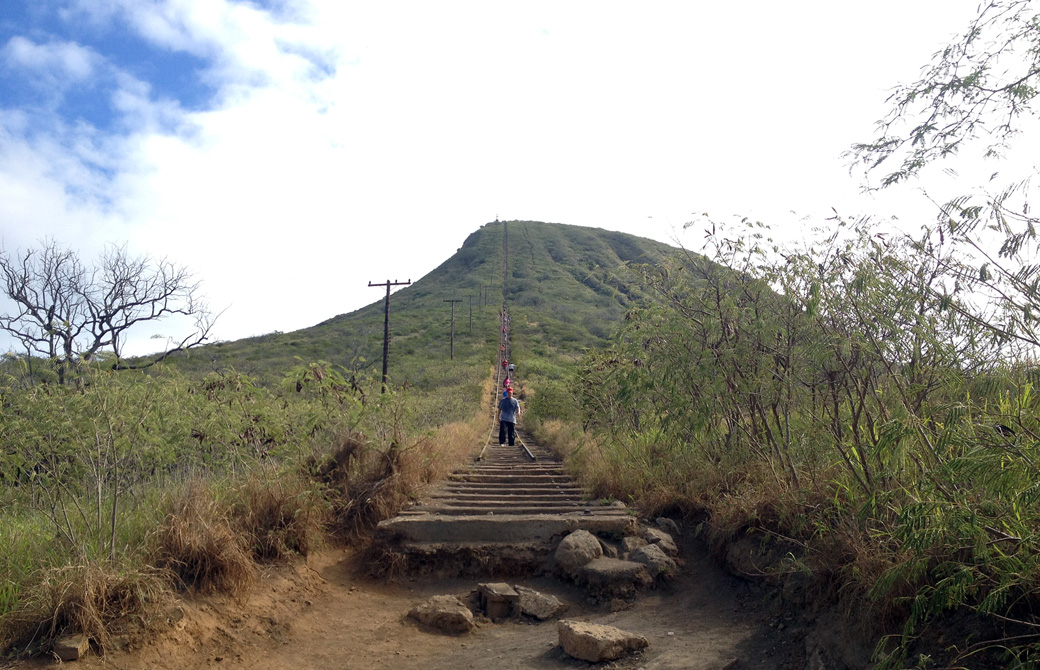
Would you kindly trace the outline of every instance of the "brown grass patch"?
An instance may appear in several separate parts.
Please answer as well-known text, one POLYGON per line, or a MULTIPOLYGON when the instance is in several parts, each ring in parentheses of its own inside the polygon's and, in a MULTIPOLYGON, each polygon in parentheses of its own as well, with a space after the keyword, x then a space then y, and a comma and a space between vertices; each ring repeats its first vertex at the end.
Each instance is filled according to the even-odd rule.
POLYGON ((243 595, 256 579, 256 566, 241 536, 233 531, 228 518, 227 509, 219 504, 210 488, 196 482, 187 486, 171 501, 169 513, 154 535, 155 565, 172 573, 183 587, 205 592, 216 591, 238 596, 243 595))
POLYGON ((345 434, 338 441, 333 451, 323 459, 312 463, 311 469, 319 480, 333 489, 332 516, 334 528, 348 537, 362 535, 380 521, 391 517, 416 497, 424 486, 441 480, 468 458, 475 456, 483 440, 484 417, 475 417, 472 421, 448 424, 406 443, 378 445, 357 434, 345 434))
POLYGON ((5 616, 0 627, 0 649, 11 650, 18 654, 30 654, 49 649, 51 641, 65 634, 83 633, 103 650, 110 645, 112 635, 131 622, 147 624, 167 600, 169 574, 157 569, 129 570, 117 565, 88 564, 42 570, 33 584, 26 589, 26 596, 15 610, 5 616))
POLYGON ((234 528, 240 532, 257 560, 275 560, 297 555, 306 556, 323 542, 326 513, 326 506, 320 493, 301 476, 263 472, 252 475, 239 492, 239 499, 232 509, 234 528))

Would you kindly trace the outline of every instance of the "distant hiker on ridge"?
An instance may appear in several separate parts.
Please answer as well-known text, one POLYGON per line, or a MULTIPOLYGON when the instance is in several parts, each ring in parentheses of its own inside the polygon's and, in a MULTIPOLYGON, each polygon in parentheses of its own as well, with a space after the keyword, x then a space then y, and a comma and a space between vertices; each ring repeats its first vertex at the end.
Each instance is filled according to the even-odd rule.
POLYGON ((504 446, 507 437, 509 446, 515 446, 515 425, 520 409, 519 401, 513 398, 513 388, 506 388, 506 397, 501 399, 498 406, 500 423, 499 440, 500 446, 504 446))

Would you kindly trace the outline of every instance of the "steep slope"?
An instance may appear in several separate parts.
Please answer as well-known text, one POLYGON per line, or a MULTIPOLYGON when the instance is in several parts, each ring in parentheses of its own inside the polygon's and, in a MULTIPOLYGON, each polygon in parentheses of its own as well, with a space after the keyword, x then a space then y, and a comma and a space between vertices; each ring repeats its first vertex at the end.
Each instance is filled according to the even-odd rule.
MULTIPOLYGON (((519 356, 538 359, 542 371, 574 358, 585 348, 603 344, 632 303, 641 298, 615 277, 626 261, 655 263, 676 251, 667 245, 622 233, 568 225, 523 221, 487 223, 468 237, 456 254, 422 278, 392 294, 390 382, 433 392, 463 385, 465 398, 479 398, 479 386, 497 352, 497 316, 504 301, 513 316, 514 350, 519 356), (449 359, 451 311, 446 299, 462 299, 456 304, 455 361, 449 359)), ((337 316, 310 328, 206 346, 175 358, 173 363, 186 372, 201 373, 229 368, 270 382, 281 378, 289 368, 321 359, 355 373, 379 374, 382 354, 383 294, 373 288, 373 303, 352 313, 337 316)))
POLYGON ((514 347, 537 356, 570 359, 586 348, 604 344, 632 304, 647 297, 625 281, 625 262, 658 264, 676 252, 674 248, 651 240, 617 232, 573 226, 532 222, 511 222, 507 228, 510 257, 510 274, 504 292, 513 319, 514 347))

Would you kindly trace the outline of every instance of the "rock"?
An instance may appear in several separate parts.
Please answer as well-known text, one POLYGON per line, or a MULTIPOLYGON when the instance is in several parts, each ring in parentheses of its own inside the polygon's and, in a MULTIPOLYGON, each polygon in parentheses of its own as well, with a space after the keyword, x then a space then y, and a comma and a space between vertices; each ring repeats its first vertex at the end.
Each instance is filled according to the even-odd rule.
POLYGON ((653 582, 646 565, 630 561, 606 558, 597 558, 586 564, 579 572, 577 578, 578 582, 585 585, 590 594, 596 597, 633 597, 639 589, 649 587, 653 582))
POLYGON ((466 633, 474 628, 474 621, 472 612, 455 596, 442 595, 444 596, 435 596, 426 602, 415 607, 409 612, 409 616, 423 624, 449 634, 457 635, 466 633))
POLYGON ((643 537, 649 544, 658 544, 664 552, 671 556, 678 556, 678 549, 671 535, 661 530, 654 528, 648 528, 644 530, 643 537))
POLYGON ((479 601, 481 611, 490 619, 494 621, 505 618, 519 616, 520 612, 520 595, 507 583, 486 583, 478 585, 479 601))
POLYGON ((554 618, 563 612, 568 607, 554 596, 544 594, 529 588, 516 585, 515 589, 519 596, 520 609, 522 614, 541 620, 546 620, 554 618))
POLYGON ((639 548, 647 545, 647 541, 641 537, 635 536, 627 536, 622 539, 622 550, 626 555, 639 548))
POLYGON ((619 558, 619 553, 618 549, 615 545, 600 538, 600 542, 602 551, 604 556, 611 558, 619 558))
POLYGON ((637 549, 630 554, 629 559, 634 562, 641 563, 647 566, 651 575, 655 578, 659 576, 666 577, 672 577, 677 571, 677 566, 675 561, 665 553, 659 544, 650 544, 637 549))
POLYGON ((61 637, 54 642, 53 651, 56 656, 63 662, 68 662, 77 660, 89 650, 89 638, 83 634, 74 634, 61 637))
POLYGON ((646 648, 650 644, 645 637, 627 632, 610 626, 563 620, 558 623, 559 643, 565 653, 574 658, 594 663, 604 661, 618 659, 630 652, 646 648))
POLYGON ((602 556, 603 552, 601 543, 593 534, 585 530, 579 529, 566 536, 559 544, 554 555, 555 565, 565 573, 572 574, 591 561, 602 556))
POLYGON ((665 517, 658 517, 655 521, 655 525, 661 530, 672 535, 673 538, 681 535, 680 529, 677 523, 672 519, 665 517))

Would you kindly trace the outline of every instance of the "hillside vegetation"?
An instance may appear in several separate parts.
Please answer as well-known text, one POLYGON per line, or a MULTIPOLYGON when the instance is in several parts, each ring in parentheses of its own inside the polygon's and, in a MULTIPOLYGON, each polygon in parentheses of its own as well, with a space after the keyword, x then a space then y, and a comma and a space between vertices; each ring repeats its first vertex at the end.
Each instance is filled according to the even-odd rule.
POLYGON ((564 361, 575 361, 585 347, 606 343, 604 321, 624 314, 602 287, 626 254, 648 259, 663 258, 665 246, 601 231, 546 224, 512 224, 508 230, 524 229, 523 257, 505 277, 507 223, 496 222, 473 233, 455 255, 425 277, 391 296, 392 344, 388 393, 380 393, 379 373, 382 348, 383 295, 373 290, 373 305, 304 330, 206 346, 169 357, 163 365, 144 370, 111 370, 103 357, 80 365, 60 384, 48 361, 7 357, 4 362, 0 430, 0 538, 0 647, 14 654, 41 652, 62 632, 85 631, 103 650, 126 625, 147 625, 175 590, 240 593, 254 582, 259 563, 308 553, 325 541, 350 541, 401 507, 418 488, 441 477, 482 447, 490 422, 493 370, 498 357, 500 310, 523 296, 554 308, 543 313, 531 304, 522 320, 538 351, 521 356, 533 368, 563 379, 564 361), (454 361, 450 357, 450 308, 445 299, 462 298, 456 306, 454 361), (513 271, 553 279, 514 286, 513 271))
POLYGON ((863 221, 835 221, 806 247, 780 248, 758 223, 729 228, 706 220, 705 256, 620 233, 535 222, 494 222, 474 232, 450 260, 392 297, 391 392, 379 393, 383 301, 304 330, 202 347, 147 375, 84 370, 79 385, 30 382, 25 370, 9 369, 2 416, 4 509, 0 524, 13 549, 1 558, 0 635, 11 650, 36 650, 63 630, 86 630, 103 644, 112 627, 175 587, 236 592, 252 583, 257 563, 308 552, 329 535, 350 539, 404 504, 417 488, 440 477, 479 449, 487 435, 501 308, 507 308, 527 427, 566 458, 593 496, 622 499, 650 514, 671 512, 696 522, 720 557, 745 556, 734 568, 774 586, 782 600, 855 612, 880 640, 876 659, 881 667, 913 667, 930 653, 952 667, 1030 667, 1037 655, 1040 503, 1040 404, 1017 313, 979 295, 993 280, 962 256, 972 209, 926 230, 917 238, 892 236, 863 221), (929 634, 966 614, 972 630, 937 643, 929 634), (449 298, 462 298, 456 309, 455 361, 449 359, 449 298))
POLYGON ((1035 343, 1033 320, 1021 323, 1021 304, 1031 305, 1028 286, 1000 283, 964 255, 981 210, 953 210, 916 238, 893 236, 866 221, 836 222, 803 248, 780 248, 759 225, 727 229, 706 220, 709 259, 681 253, 662 266, 643 266, 636 287, 657 296, 629 311, 613 342, 584 356, 569 389, 555 388, 551 402, 533 402, 539 436, 561 448, 594 495, 632 501, 647 512, 676 511, 701 521, 705 538, 743 574, 766 581, 792 603, 837 603, 880 639, 876 657, 880 668, 931 667, 927 655, 943 667, 1034 667, 1040 653, 1037 612, 1040 602, 1040 407, 1030 343, 1035 343))

